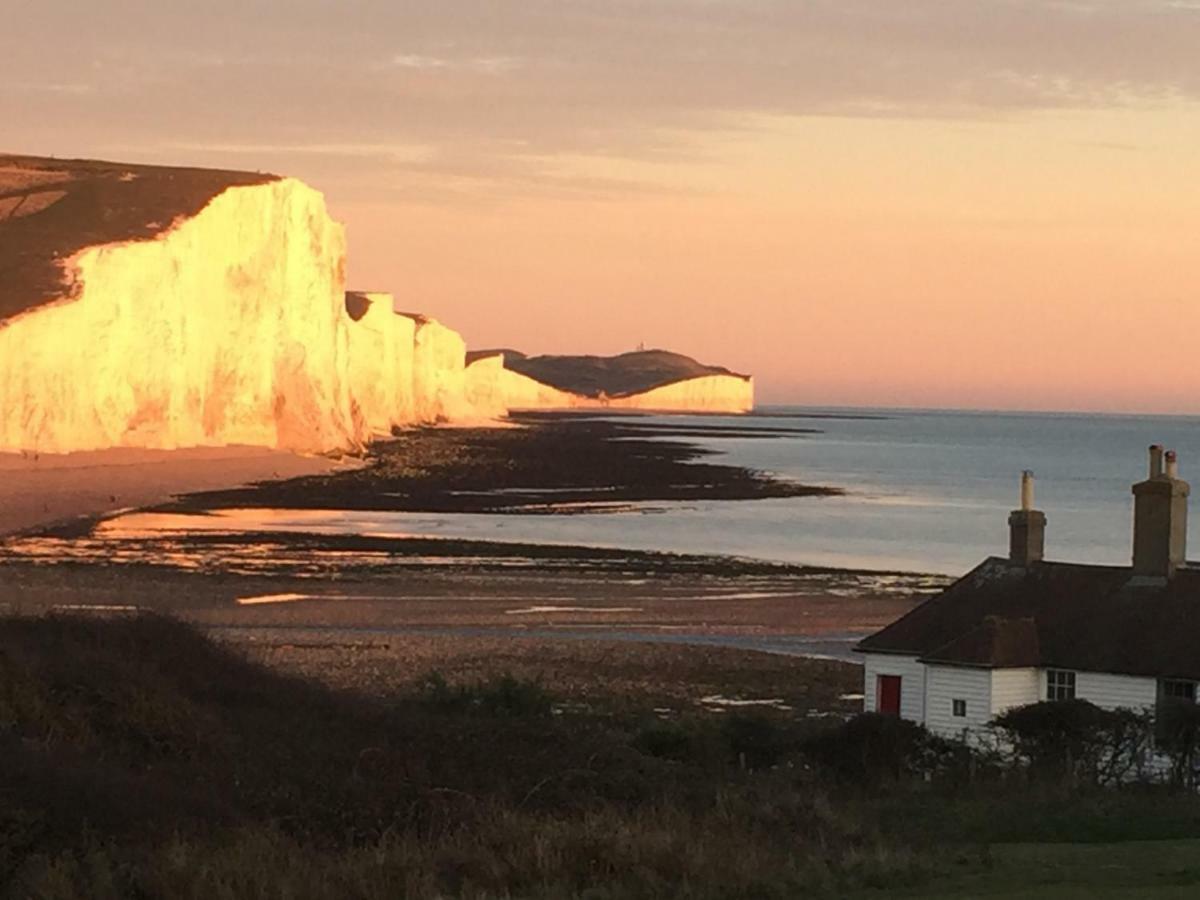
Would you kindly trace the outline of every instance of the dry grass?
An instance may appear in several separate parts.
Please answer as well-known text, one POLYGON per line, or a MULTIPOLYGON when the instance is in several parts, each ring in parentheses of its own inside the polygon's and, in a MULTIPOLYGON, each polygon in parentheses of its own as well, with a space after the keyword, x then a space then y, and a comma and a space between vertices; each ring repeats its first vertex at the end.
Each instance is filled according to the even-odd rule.
MULTIPOLYGON (((0 618, 0 872, 9 874, 0 897, 240 897, 713 898, 839 897, 879 889, 934 893, 940 884, 984 884, 991 865, 979 846, 996 839, 1045 838, 1037 829, 1115 839, 1200 834, 1198 799, 1131 792, 1088 798, 1033 792, 1017 783, 969 786, 912 779, 876 780, 870 790, 827 777, 810 748, 830 745, 827 728, 799 714, 655 716, 645 705, 660 687, 632 688, 663 668, 665 692, 710 679, 731 694, 783 682, 788 661, 745 662, 744 673, 727 654, 695 656, 678 647, 621 659, 589 646, 490 657, 486 643, 453 650, 446 643, 400 658, 359 659, 317 682, 294 674, 326 669, 335 651, 317 648, 286 663, 268 651, 269 669, 173 620, 145 616, 122 619, 0 618), (443 659, 447 674, 404 681, 433 656, 443 659), (369 680, 393 663, 400 672, 371 693, 369 680), (596 702, 575 709, 582 689, 596 702)), ((801 665, 789 674, 816 682, 831 672, 801 665)))

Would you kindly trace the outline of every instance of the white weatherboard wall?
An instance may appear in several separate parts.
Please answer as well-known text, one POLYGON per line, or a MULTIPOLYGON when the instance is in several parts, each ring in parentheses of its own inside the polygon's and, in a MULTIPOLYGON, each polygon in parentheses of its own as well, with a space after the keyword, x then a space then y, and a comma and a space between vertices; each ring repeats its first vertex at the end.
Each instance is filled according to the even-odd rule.
MULTIPOLYGON (((1157 682, 1156 678, 1079 671, 1076 675, 1076 697, 1106 709, 1125 708, 1134 709, 1154 707, 1157 701, 1157 682)), ((1046 697, 1046 677, 1044 671, 1041 676, 1040 697, 1046 697)))
POLYGON ((866 653, 864 663, 864 711, 876 712, 877 675, 896 675, 901 677, 901 717, 917 722, 923 722, 925 714, 925 683, 926 667, 914 656, 866 653))
POLYGON ((965 729, 976 729, 984 727, 990 721, 992 704, 991 687, 992 672, 988 669, 956 666, 926 665, 926 691, 925 724, 934 733, 948 737, 961 737, 965 729), (958 718, 953 715, 953 700, 961 700, 966 702, 966 715, 958 718))
POLYGON ((328 216, 322 194, 292 178, 263 184, 228 188, 197 213, 148 240, 115 243, 86 248, 69 261, 78 296, 35 308, 0 325, 0 450, 74 451, 126 446, 166 449, 188 446, 245 444, 315 451, 358 445, 367 437, 366 424, 354 408, 346 372, 348 335, 344 303, 344 228, 328 216))
POLYGON ((993 716, 999 715, 1011 708, 1036 703, 1043 695, 1042 680, 1037 668, 1018 668, 1016 669, 992 669, 991 698, 991 712, 993 716))

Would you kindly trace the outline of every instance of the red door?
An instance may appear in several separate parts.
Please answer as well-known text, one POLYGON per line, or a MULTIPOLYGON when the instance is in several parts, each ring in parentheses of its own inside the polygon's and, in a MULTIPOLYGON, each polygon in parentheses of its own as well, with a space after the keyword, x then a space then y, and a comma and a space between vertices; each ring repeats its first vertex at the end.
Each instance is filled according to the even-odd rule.
POLYGON ((899 716, 901 701, 901 676, 889 675, 878 675, 877 680, 877 712, 884 714, 899 716))

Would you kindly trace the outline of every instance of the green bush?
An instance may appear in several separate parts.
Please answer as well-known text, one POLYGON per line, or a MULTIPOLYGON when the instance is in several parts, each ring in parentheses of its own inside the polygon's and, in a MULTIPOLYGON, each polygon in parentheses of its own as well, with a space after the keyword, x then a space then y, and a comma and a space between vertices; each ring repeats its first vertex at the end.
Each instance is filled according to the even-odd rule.
POLYGON ((1168 698, 1159 704, 1155 731, 1157 748, 1171 759, 1171 782, 1184 787, 1193 788, 1197 785, 1197 770, 1200 765, 1200 704, 1183 698, 1168 698))
POLYGON ((853 718, 839 727, 807 741, 802 748, 805 755, 840 781, 860 785, 872 785, 914 776, 927 777, 943 769, 966 752, 964 747, 934 736, 923 726, 902 718, 874 713, 864 713, 853 718))
POLYGON ((1040 702, 1010 709, 993 720, 993 724, 1006 738, 1019 762, 1025 765, 1034 777, 1061 782, 1068 786, 1084 783, 1095 785, 1117 784, 1142 772, 1153 734, 1152 719, 1148 714, 1126 709, 1105 710, 1083 699, 1040 702))
POLYGON ((419 680, 416 691, 417 700, 428 708, 444 712, 461 713, 475 713, 499 717, 546 717, 553 711, 553 699, 540 683, 518 679, 508 674, 467 684, 450 684, 441 673, 434 671, 419 680))
POLYGON ((699 723, 693 720, 671 721, 654 720, 638 730, 633 739, 633 746, 638 752, 649 756, 674 762, 707 765, 723 762, 728 752, 716 730, 707 723, 699 723))
POLYGON ((793 729, 789 728, 787 722, 766 715, 736 714, 723 718, 721 730, 733 759, 740 765, 751 770, 761 770, 778 765, 798 748, 800 743, 793 729))

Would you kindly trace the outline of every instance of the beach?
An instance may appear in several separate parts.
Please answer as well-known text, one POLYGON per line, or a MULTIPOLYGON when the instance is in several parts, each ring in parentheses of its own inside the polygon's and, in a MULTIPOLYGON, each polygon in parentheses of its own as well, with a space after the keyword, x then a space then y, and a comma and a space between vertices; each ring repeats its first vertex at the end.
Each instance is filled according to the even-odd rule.
POLYGON ((335 470, 346 463, 327 458, 253 447, 215 447, 163 451, 128 448, 61 454, 0 454, 0 537, 76 519, 166 502, 175 495, 240 485, 271 479, 285 479, 335 470))
MULTIPOLYGON (((0 544, 0 565, 7 575, 0 608, 8 613, 169 614, 200 626, 221 640, 309 672, 330 668, 352 672, 364 658, 387 677, 362 678, 363 689, 414 677, 415 668, 401 662, 394 649, 509 646, 536 662, 546 647, 578 661, 616 645, 627 658, 714 653, 747 659, 823 658, 839 671, 854 672, 853 641, 892 620, 945 582, 939 576, 804 566, 728 556, 634 551, 572 544, 438 539, 359 528, 354 515, 422 510, 439 514, 541 515, 549 520, 637 516, 639 505, 716 497, 747 502, 784 496, 817 502, 838 488, 784 480, 717 461, 690 442, 698 434, 721 434, 722 425, 668 427, 630 418, 612 422, 577 416, 533 416, 508 429, 423 429, 373 446, 364 460, 335 461, 273 453, 195 452, 100 460, 90 466, 16 467, 26 485, 53 485, 53 524, 0 544), (146 504, 147 510, 111 515, 92 493, 69 505, 71 485, 102 479, 121 506, 146 504), (325 527, 334 515, 350 517, 338 528, 325 527)), ((771 440, 783 428, 740 424, 724 430, 745 439, 771 440)))

